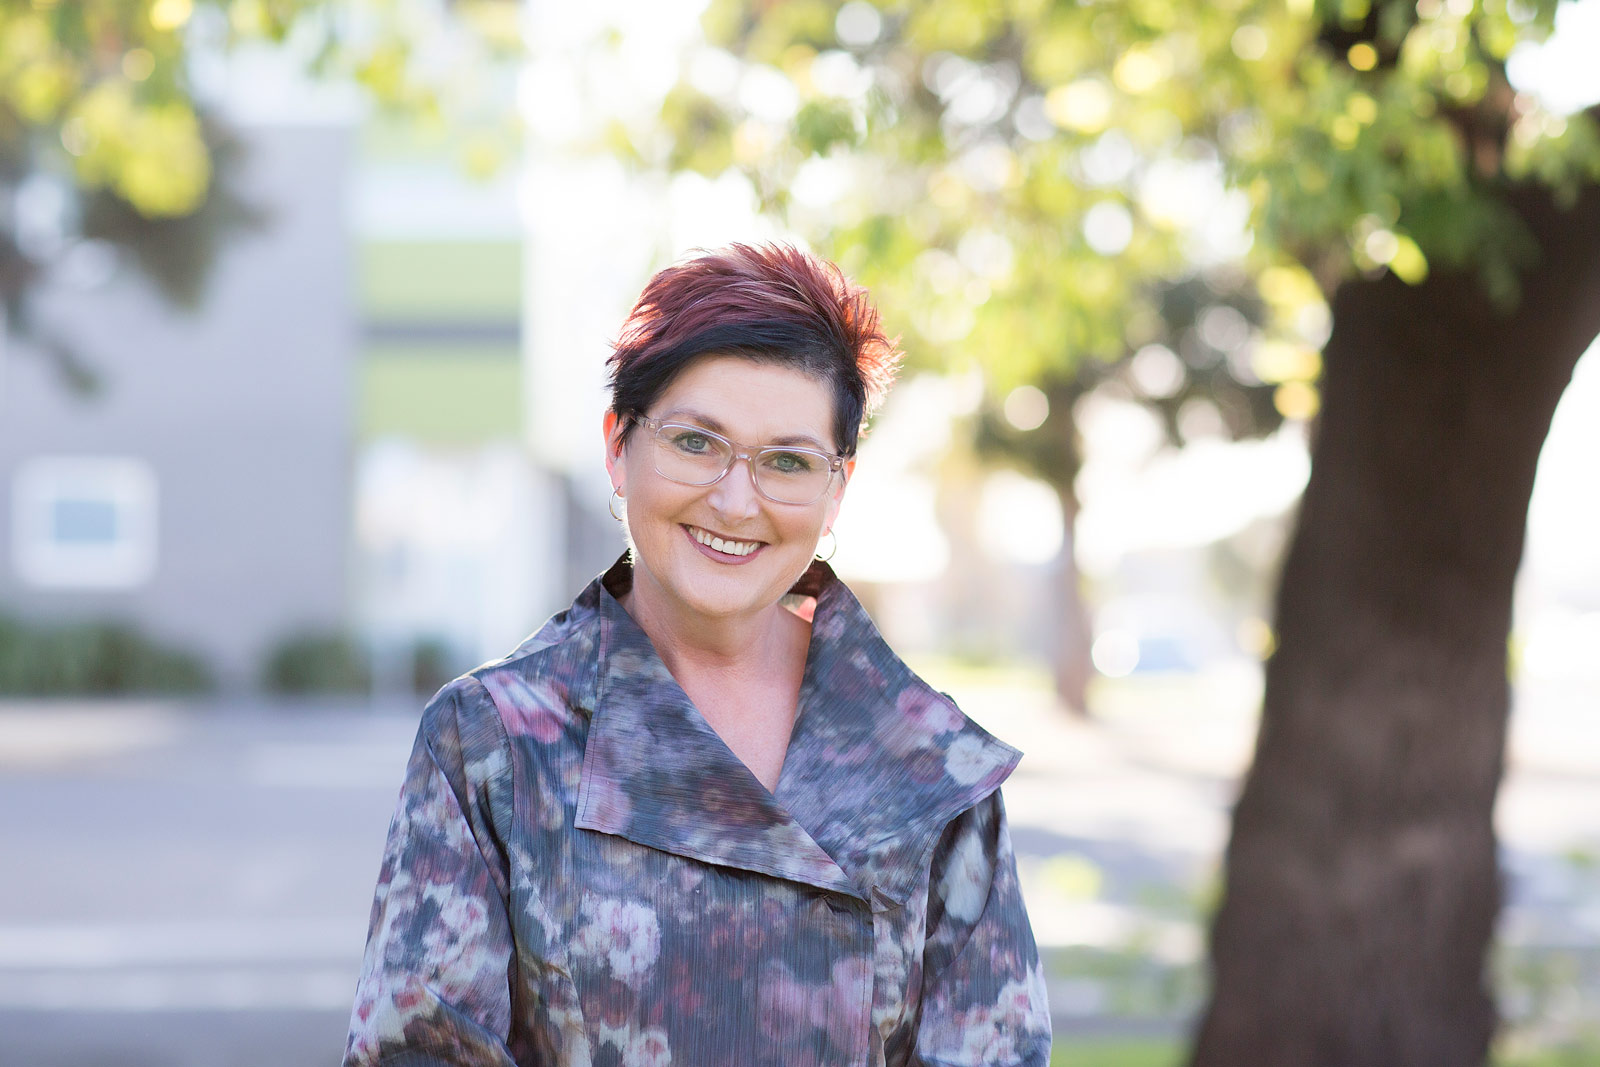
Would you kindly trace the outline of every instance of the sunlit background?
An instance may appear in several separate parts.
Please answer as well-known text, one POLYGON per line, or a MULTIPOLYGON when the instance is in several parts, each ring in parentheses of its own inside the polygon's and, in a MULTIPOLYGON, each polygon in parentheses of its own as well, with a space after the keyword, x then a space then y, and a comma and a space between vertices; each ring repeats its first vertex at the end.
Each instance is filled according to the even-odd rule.
MULTIPOLYGON (((810 240, 798 220, 848 212, 862 174, 827 158, 798 168, 784 222, 736 167, 715 176, 638 165, 669 96, 686 83, 757 116, 733 138, 748 149, 802 106, 789 80, 703 43, 698 0, 475 6, 523 51, 461 71, 473 48, 446 4, 393 5, 426 29, 412 61, 458 111, 373 104, 375 74, 310 76, 306 36, 223 49, 210 6, 159 0, 151 14, 191 26, 195 90, 235 143, 215 169, 241 205, 189 307, 165 298, 115 242, 83 237, 61 179, 37 174, 14 187, 16 239, 55 264, 25 324, 0 341, 0 939, 0 1065, 331 1062, 338 1056, 384 830, 421 703, 443 680, 510 649, 621 551, 600 450, 607 344, 648 274, 692 248, 740 240, 810 240)), ((948 362, 914 358, 863 442, 832 560, 900 651, 990 729, 1029 753, 1006 793, 1036 932, 1046 949, 1061 1063, 1172 1063, 1203 991, 1202 937, 1236 781, 1251 752, 1278 560, 1305 480, 1327 308, 1293 276, 1263 294, 1291 323, 1272 337, 1230 302, 1224 267, 1250 246, 1246 209, 1215 168, 1195 163, 1147 173, 1134 192, 1141 214, 1169 220, 1199 287, 1193 322, 1176 341, 1150 341, 1070 402, 1081 454, 1072 501, 983 435, 1024 439, 1050 418, 1052 397, 1029 381, 992 374, 979 312, 1020 253, 993 230, 911 256, 907 284, 940 297, 891 329, 965 354, 948 362), (1271 423, 1237 441, 1212 399, 1176 406, 1181 448, 1146 400, 1178 397, 1198 352, 1263 393, 1271 423), (1083 708, 1063 695, 1073 646, 1093 663, 1083 708), (1074 629, 1063 589, 1081 595, 1087 630, 1074 629)), ((1513 1036, 1532 1053, 1600 1035, 1600 481, 1600 356, 1588 354, 1566 392, 1542 455, 1516 602, 1512 763, 1498 812, 1510 893, 1496 971, 1513 1036)), ((1600 0, 1564 6, 1554 39, 1511 56, 1512 80, 1557 115, 1600 101, 1600 0)), ((1050 130, 1104 123, 1104 89, 1075 82, 1020 119, 1050 130)), ((1136 240, 1130 211, 1109 199, 1082 216, 1082 241, 1112 259, 1136 240)), ((982 111, 1003 88, 950 64, 920 72, 928 89, 982 111)), ((1120 183, 1134 151, 1111 124, 1088 162, 1087 185, 1120 183)), ((873 40, 877 10, 852 2, 836 16, 841 41, 873 40)), ((814 64, 841 96, 868 91, 843 52, 814 64)), ((1366 254, 1401 271, 1405 247, 1375 228, 1366 254)), ((1241 59, 1265 44, 1235 34, 1241 59)))

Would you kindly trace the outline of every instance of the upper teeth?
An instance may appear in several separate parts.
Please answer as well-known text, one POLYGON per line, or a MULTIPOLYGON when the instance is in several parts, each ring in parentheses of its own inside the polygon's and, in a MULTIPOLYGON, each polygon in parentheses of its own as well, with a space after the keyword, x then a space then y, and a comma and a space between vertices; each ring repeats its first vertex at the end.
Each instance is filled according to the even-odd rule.
POLYGON ((692 536, 700 543, 712 548, 716 551, 739 556, 747 555, 759 546, 761 542, 746 542, 727 540, 717 537, 699 528, 690 527, 692 536))

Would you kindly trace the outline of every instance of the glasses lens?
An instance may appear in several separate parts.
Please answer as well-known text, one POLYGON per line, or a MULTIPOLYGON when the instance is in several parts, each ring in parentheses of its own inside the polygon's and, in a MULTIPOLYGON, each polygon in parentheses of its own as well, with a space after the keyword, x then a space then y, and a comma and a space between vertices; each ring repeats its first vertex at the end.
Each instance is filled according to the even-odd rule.
POLYGON ((757 482, 761 491, 773 500, 786 503, 807 504, 817 500, 827 489, 832 473, 828 458, 822 454, 800 449, 768 449, 758 452, 754 458, 757 482))
POLYGON ((700 485, 715 481, 727 468, 732 451, 727 442, 693 426, 667 423, 661 425, 656 433, 656 470, 664 477, 683 484, 700 485))

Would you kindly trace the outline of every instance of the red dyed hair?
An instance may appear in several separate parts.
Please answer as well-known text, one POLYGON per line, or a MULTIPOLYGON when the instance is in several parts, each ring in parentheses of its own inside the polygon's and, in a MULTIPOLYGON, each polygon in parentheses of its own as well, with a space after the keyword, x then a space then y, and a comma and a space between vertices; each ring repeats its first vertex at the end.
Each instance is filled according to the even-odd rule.
POLYGON ((881 331, 879 314, 865 289, 849 281, 836 265, 787 244, 734 244, 717 251, 704 251, 653 276, 625 321, 608 363, 611 369, 612 408, 625 422, 624 437, 632 429, 627 417, 644 413, 679 372, 700 354, 719 353, 790 366, 828 383, 834 391, 834 435, 842 455, 852 455, 866 418, 877 408, 891 383, 902 355, 896 342, 881 331))

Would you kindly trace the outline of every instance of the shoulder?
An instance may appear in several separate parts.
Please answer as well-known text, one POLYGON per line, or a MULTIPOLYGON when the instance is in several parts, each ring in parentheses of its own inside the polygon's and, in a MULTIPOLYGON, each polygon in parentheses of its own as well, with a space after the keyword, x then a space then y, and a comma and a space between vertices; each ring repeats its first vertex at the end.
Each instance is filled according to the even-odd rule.
POLYGON ((595 645, 578 634, 567 639, 543 645, 474 670, 469 676, 474 684, 487 695, 504 729, 511 737, 524 737, 543 744, 558 742, 594 706, 589 694, 593 688, 596 665, 595 645))
POLYGON ((591 585, 568 609, 554 616, 505 657, 484 664, 446 686, 435 699, 476 729, 499 733, 503 739, 525 739, 547 745, 568 739, 593 706, 592 694, 599 655, 599 617, 594 602, 595 585, 591 585))
POLYGON ((420 736, 437 757, 453 756, 457 759, 440 762, 461 762, 468 754, 495 747, 498 741, 498 719, 493 702, 482 684, 471 675, 463 675, 446 684, 426 704, 421 717, 420 736))
POLYGON ((593 613, 584 611, 582 597, 570 608, 553 617, 509 654, 480 666, 448 682, 428 702, 421 717, 420 736, 441 763, 469 764, 505 747, 510 738, 527 735, 544 742, 556 740, 579 702, 574 693, 583 687, 585 670, 592 670, 595 649, 593 613))

